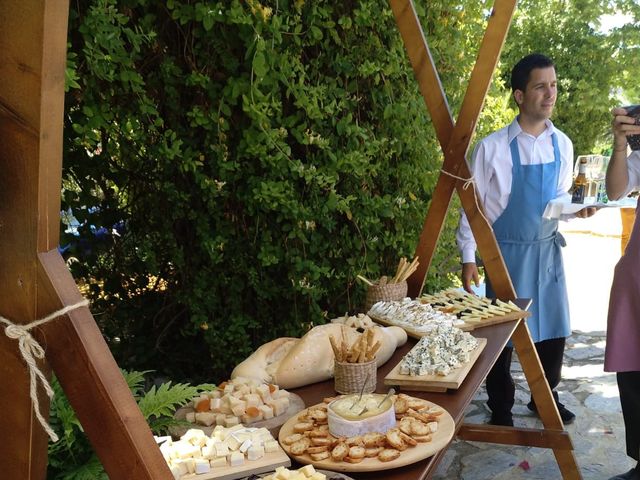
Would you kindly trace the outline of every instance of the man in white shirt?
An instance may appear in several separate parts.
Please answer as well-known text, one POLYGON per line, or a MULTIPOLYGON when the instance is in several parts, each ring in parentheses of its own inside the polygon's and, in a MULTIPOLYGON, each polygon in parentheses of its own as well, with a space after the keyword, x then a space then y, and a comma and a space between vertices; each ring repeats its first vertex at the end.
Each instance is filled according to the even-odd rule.
MULTIPOLYGON (((558 232, 558 220, 543 219, 542 214, 548 202, 554 199, 570 199, 569 191, 572 185, 573 149, 571 140, 550 122, 557 95, 557 81, 553 61, 541 54, 532 54, 521 59, 510 72, 513 96, 520 113, 511 124, 481 140, 474 150, 472 172, 487 218, 491 224, 518 297, 532 299, 531 314, 527 323, 564 424, 572 423, 576 416, 559 402, 557 392, 553 391, 560 381, 565 340, 571 333, 565 279, 560 247, 565 245, 564 239, 558 232)), ((512 347, 507 346, 486 378, 488 405, 492 412, 490 424, 513 426, 511 410, 514 403, 515 388, 510 371, 512 347)), ((471 281, 478 285, 479 278, 475 259, 476 243, 464 213, 461 218, 457 236, 463 264, 462 279, 465 290, 471 292, 471 281)), ((585 218, 596 212, 594 208, 585 208, 576 215, 585 218)), ((487 297, 495 296, 489 280, 487 284, 487 297)), ((537 411, 532 398, 528 406, 533 411, 537 411)))

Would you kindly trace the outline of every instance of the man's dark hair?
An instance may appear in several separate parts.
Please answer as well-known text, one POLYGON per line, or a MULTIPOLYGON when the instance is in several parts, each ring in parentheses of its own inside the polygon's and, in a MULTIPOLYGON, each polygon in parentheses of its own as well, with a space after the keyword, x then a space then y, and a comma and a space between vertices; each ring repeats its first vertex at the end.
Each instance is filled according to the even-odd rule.
POLYGON ((513 68, 511 74, 511 83, 512 93, 516 90, 520 90, 524 92, 532 70, 538 68, 543 68, 554 67, 553 61, 548 57, 541 54, 535 53, 523 57, 513 68))

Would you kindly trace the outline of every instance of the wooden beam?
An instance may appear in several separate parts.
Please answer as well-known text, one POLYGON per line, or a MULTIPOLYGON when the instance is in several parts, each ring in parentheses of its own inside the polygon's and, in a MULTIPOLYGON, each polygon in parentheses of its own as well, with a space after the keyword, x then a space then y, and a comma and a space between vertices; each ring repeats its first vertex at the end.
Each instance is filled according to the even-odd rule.
POLYGON ((457 434, 458 438, 468 441, 475 441, 507 445, 517 445, 530 447, 549 448, 568 451, 573 450, 573 446, 568 431, 548 429, 544 430, 539 429, 517 428, 488 425, 463 424, 457 434))
MULTIPOLYGON (((147 424, 138 407, 89 310, 85 308, 68 313, 68 318, 61 318, 43 327, 41 338, 47 344, 47 357, 85 431, 110 478, 153 479, 173 479, 147 424)), ((75 283, 57 250, 39 254, 39 302, 49 310, 77 303, 81 298, 75 283)))
MULTIPOLYGON (((419 239, 415 254, 420 258, 419 268, 408 280, 410 297, 418 297, 421 293, 451 200, 454 188, 457 190, 485 265, 485 269, 498 298, 505 300, 515 300, 516 294, 491 227, 483 214, 483 207, 473 183, 467 185, 464 179, 471 179, 471 174, 465 157, 509 28, 517 0, 496 0, 477 57, 457 122, 455 126, 434 63, 411 0, 391 0, 391 5, 420 89, 430 113, 436 134, 444 153, 444 162, 419 239)), ((544 376, 539 359, 525 322, 521 320, 513 335, 513 341, 535 400, 545 427, 554 431, 562 431, 563 427, 548 384, 544 376)), ((549 433, 533 440, 531 435, 523 434, 527 441, 538 441, 553 449, 564 479, 581 479, 573 451, 569 448, 555 448, 553 433, 549 433)), ((505 442, 517 439, 512 432, 503 436, 505 442)))
MULTIPOLYGON (((0 315, 16 323, 26 324, 76 302, 81 298, 76 286, 56 248, 59 240, 63 112, 68 6, 66 1, 42 0, 7 0, 0 3, 0 159, 0 231, 3 241, 0 258, 0 315)), ((84 307, 31 332, 46 350, 46 359, 37 365, 48 377, 52 365, 93 446, 110 478, 167 479, 173 478, 91 314, 84 307)), ((34 416, 29 391, 29 376, 14 340, 0 334, 0 372, 4 381, 0 383, 0 429, 12 438, 0 451, 3 478, 30 480, 46 478, 48 437, 34 416)), ((48 416, 48 397, 41 392, 38 397, 42 414, 48 416)))
MULTIPOLYGON (((470 178, 470 173, 465 157, 501 51, 515 6, 516 0, 497 0, 495 4, 485 32, 463 101, 458 121, 455 126, 431 55, 411 0, 392 0, 391 5, 413 68, 444 154, 443 170, 461 178, 470 178)), ((511 284, 500 251, 488 225, 477 211, 474 186, 462 190, 464 182, 447 175, 440 175, 436 185, 415 253, 420 259, 420 266, 409 279, 409 296, 416 297, 421 294, 426 276, 438 241, 454 189, 457 188, 470 221, 479 246, 487 252, 487 259, 493 263, 493 272, 502 272, 500 283, 511 284), (489 231, 490 235, 479 235, 476 233, 489 231)), ((516 295, 511 285, 512 298, 516 295)))

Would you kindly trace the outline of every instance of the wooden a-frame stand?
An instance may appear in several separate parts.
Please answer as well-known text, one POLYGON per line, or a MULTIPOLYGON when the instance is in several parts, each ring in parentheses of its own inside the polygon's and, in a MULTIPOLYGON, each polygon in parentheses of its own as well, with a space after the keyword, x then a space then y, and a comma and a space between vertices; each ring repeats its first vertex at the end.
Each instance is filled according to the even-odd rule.
MULTIPOLYGON (((461 178, 470 179, 470 172, 465 157, 516 6, 516 0, 496 0, 470 79, 457 122, 454 124, 439 77, 411 0, 390 0, 392 9, 423 97, 429 112, 444 154, 443 171, 461 178)), ((458 438, 469 440, 514 445, 534 446, 552 449, 564 479, 581 479, 571 440, 562 423, 525 321, 521 319, 513 334, 512 339, 545 429, 521 429, 483 425, 462 425, 458 432, 458 438)), ((420 295, 454 190, 458 192, 489 276, 498 297, 504 300, 516 300, 516 294, 492 230, 479 210, 476 201, 475 185, 471 184, 471 188, 464 188, 465 182, 441 173, 436 186, 415 254, 420 258, 420 267, 409 279, 409 297, 416 297, 420 295)))

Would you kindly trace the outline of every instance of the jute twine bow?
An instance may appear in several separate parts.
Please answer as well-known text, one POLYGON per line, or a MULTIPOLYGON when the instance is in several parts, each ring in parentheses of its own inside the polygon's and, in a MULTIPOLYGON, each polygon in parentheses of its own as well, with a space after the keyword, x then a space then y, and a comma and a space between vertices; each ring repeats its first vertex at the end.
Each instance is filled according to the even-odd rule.
POLYGON ((5 335, 9 338, 17 340, 20 352, 29 370, 30 378, 30 395, 35 413, 40 423, 52 441, 56 442, 59 438, 41 414, 37 392, 37 380, 39 379, 48 397, 52 399, 54 394, 53 389, 42 372, 37 366, 36 359, 42 360, 45 356, 45 352, 43 348, 33 337, 29 332, 31 329, 47 323, 74 310, 88 305, 89 301, 85 299, 77 303, 63 308, 39 320, 34 321, 28 324, 16 324, 4 317, 0 316, 0 322, 6 325, 5 330, 5 335))
MULTIPOLYGON (((441 168, 441 172, 446 175, 456 179, 464 182, 462 189, 466 191, 470 185, 475 185, 475 180, 472 175, 470 178, 465 178, 457 176, 441 168)), ((478 211, 489 227, 492 230, 491 222, 487 219, 479 205, 475 187, 473 190, 474 196, 474 200, 478 211)))

